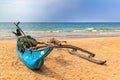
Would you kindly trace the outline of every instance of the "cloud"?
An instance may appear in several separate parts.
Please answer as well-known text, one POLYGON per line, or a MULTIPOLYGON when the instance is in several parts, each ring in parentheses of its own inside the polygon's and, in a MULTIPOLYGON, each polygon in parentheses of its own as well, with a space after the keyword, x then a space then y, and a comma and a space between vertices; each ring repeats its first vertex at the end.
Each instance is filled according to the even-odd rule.
MULTIPOLYGON (((3 0, 5 1, 0 1, 0 16, 1 14, 0 19, 0 21, 13 21, 17 20, 24 21, 43 21, 47 20, 49 16, 51 16, 50 14, 54 13, 54 7, 56 7, 57 9, 57 5, 63 1, 64 0, 58 1, 60 0, 3 0), (54 6, 55 4, 56 6, 54 6)), ((57 10, 56 8, 55 10, 57 10)))
POLYGON ((119 17, 120 11, 119 12, 120 5, 120 1, 118 0, 4 0, 0 1, 0 21, 38 21, 36 22, 41 21, 45 22, 48 21, 63 21, 61 22, 68 21, 102 21, 120 21, 120 15, 119 17))

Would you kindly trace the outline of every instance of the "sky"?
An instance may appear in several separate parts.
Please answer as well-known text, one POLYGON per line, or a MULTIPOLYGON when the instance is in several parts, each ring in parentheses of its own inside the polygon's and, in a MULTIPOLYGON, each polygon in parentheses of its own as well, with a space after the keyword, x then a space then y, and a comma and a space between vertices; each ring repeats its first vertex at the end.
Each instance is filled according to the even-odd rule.
POLYGON ((120 22, 120 0, 0 0, 0 22, 14 22, 18 21, 25 22, 120 22))

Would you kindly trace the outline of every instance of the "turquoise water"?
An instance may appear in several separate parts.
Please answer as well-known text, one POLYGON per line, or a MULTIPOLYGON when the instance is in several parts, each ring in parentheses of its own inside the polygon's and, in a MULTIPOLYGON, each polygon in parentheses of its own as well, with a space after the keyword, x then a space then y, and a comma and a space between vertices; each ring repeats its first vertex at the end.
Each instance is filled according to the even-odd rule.
MULTIPOLYGON (((63 30, 69 30, 84 29, 88 28, 103 29, 119 29, 120 27, 120 23, 41 23, 37 22, 39 23, 35 22, 37 23, 31 22, 24 23, 26 22, 22 23, 19 25, 22 29, 29 31, 27 30, 31 30, 35 31, 33 30, 42 31, 48 31, 63 30)), ((0 30, 14 30, 15 29, 15 25, 12 23, 6 23, 8 22, 4 23, 6 22, 2 23, 1 21, 0 26, 0 30)))
MULTIPOLYGON (((99 36, 104 35, 116 35, 120 34, 120 22, 108 23, 104 23, 100 22, 102 23, 93 22, 89 23, 91 22, 87 23, 88 22, 80 23, 63 23, 65 22, 61 23, 48 23, 32 22, 21 22, 19 26, 21 27, 24 32, 25 30, 25 33, 33 36, 34 37, 53 37, 51 36, 56 37, 64 37, 62 36, 66 37, 71 35, 72 36, 84 36, 88 35, 86 36, 97 35, 99 36), (105 31, 110 30, 107 33, 103 32, 99 32, 98 30, 107 30, 105 31), (89 31, 92 30, 92 32, 89 31)), ((15 26, 12 22, 0 22, 0 39, 9 38, 9 39, 14 38, 14 35, 10 32, 15 31, 16 27, 15 26)))

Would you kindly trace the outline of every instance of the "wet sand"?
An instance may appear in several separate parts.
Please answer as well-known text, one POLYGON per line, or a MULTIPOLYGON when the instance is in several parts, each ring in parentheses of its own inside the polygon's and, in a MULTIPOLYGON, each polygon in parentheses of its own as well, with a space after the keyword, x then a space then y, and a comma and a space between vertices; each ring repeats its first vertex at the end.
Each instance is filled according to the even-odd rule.
MULTIPOLYGON (((17 54, 15 49, 16 41, 14 40, 0 40, 0 80, 120 80, 120 37, 102 37, 100 38, 68 38, 64 39, 60 38, 60 40, 66 40, 68 43, 69 44, 77 46, 89 51, 90 51, 96 54, 96 57, 107 60, 107 63, 104 65, 100 65, 93 63, 74 55, 69 54, 66 49, 54 49, 51 53, 51 54, 46 57, 45 60, 44 66, 39 70, 35 71, 28 68, 21 62, 17 54)), ((39 39, 37 40, 43 41, 46 39, 39 39)))

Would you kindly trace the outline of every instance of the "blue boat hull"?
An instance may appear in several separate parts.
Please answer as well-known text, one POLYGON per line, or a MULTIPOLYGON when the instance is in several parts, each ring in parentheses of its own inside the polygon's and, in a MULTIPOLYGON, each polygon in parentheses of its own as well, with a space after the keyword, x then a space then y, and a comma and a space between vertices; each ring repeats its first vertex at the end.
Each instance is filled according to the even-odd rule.
POLYGON ((30 51, 26 48, 24 52, 25 53, 20 52, 18 49, 18 45, 16 45, 16 50, 20 59, 25 65, 31 69, 40 69, 41 67, 44 63, 44 58, 53 50, 54 46, 48 46, 43 48, 37 49, 39 50, 34 50, 30 51))

